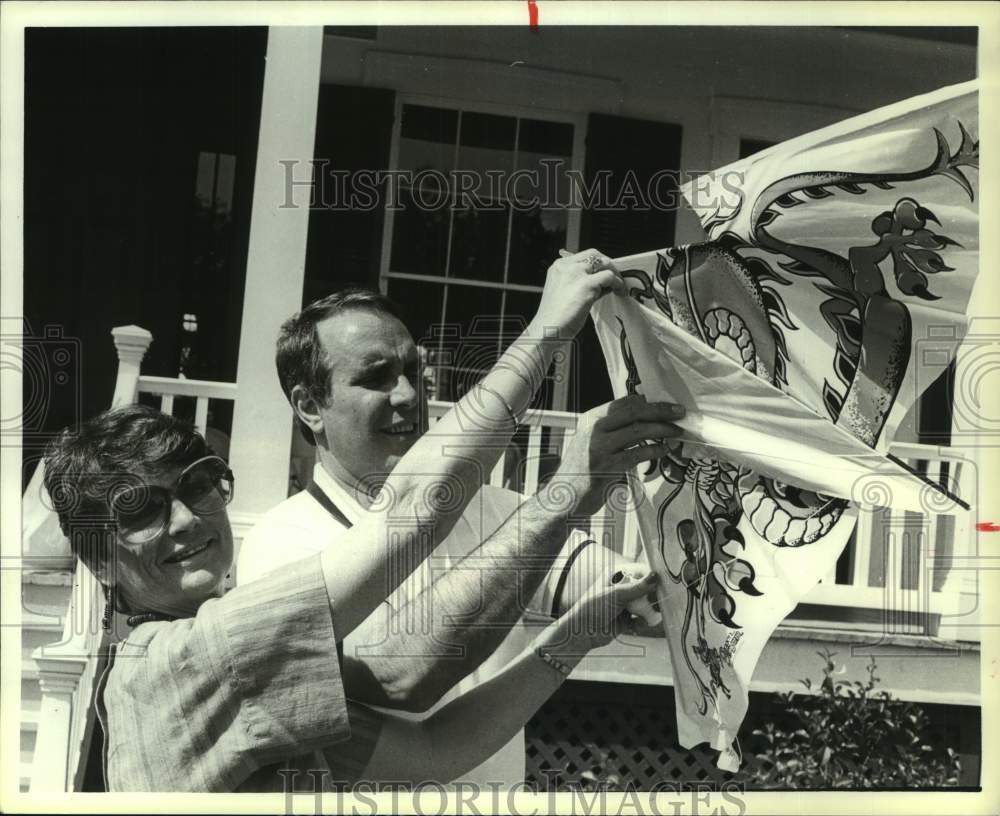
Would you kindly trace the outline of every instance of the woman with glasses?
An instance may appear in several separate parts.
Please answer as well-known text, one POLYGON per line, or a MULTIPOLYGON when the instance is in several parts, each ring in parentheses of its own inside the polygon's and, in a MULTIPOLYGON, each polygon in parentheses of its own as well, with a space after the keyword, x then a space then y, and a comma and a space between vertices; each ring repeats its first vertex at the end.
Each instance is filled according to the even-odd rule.
MULTIPOLYGON (((224 595, 224 582, 233 562, 233 535, 225 508, 233 495, 233 474, 187 424, 138 405, 109 411, 56 439, 46 458, 45 484, 73 550, 106 588, 110 602, 135 628, 114 651, 98 688, 98 709, 106 732, 105 777, 110 790, 208 791, 281 791, 291 777, 312 779, 306 771, 328 769, 326 749, 352 738, 357 768, 366 767, 375 737, 361 747, 349 721, 336 647, 447 535, 490 468, 495 450, 510 438, 561 343, 578 332, 593 301, 623 284, 607 259, 592 251, 561 259, 551 266, 537 316, 494 369, 413 446, 389 475, 369 513, 346 534, 359 545, 333 548, 224 595), (461 456, 450 455, 441 437, 462 438, 461 456)), ((676 436, 673 408, 632 398, 599 416, 608 445, 590 446, 592 425, 586 421, 568 443, 564 462, 584 463, 565 475, 566 487, 582 496, 597 496, 603 475, 667 454, 666 440, 638 448, 643 440, 676 436)), ((553 674, 561 681, 573 661, 565 645, 580 645, 580 632, 550 631, 537 657, 522 656, 515 673, 493 690, 522 724, 550 692, 553 674), (535 694, 510 695, 540 671, 549 672, 549 684, 535 682, 535 694)), ((648 580, 617 578, 561 624, 572 627, 612 620, 626 604, 653 588, 648 580)), ((587 649, 596 641, 584 632, 587 649)))

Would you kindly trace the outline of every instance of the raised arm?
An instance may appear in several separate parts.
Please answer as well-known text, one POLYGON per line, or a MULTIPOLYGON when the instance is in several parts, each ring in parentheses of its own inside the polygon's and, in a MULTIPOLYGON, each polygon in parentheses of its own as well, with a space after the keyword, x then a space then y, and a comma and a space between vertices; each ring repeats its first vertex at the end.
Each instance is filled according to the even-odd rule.
MULTIPOLYGON (((379 738, 363 773, 364 779, 391 779, 403 782, 452 781, 484 761, 507 743, 567 677, 569 673, 589 650, 608 643, 628 625, 624 610, 629 603, 656 590, 656 576, 647 570, 640 572, 619 571, 620 580, 612 584, 610 575, 593 587, 568 613, 545 629, 532 645, 503 671, 449 703, 422 721, 405 720, 389 715, 383 716, 379 738), (489 712, 488 719, 483 720, 483 712, 489 712), (470 727, 470 723, 479 723, 480 727, 470 727)), ((349 742, 336 750, 352 750, 349 742)))
MULTIPOLYGON (((560 467, 540 493, 525 499, 511 516, 480 546, 452 568, 440 572, 430 586, 395 613, 395 621, 430 621, 432 625, 408 628, 381 614, 373 615, 358 630, 345 653, 344 682, 349 697, 368 703, 414 711, 428 710, 448 690, 492 654, 524 612, 524 606, 545 579, 572 526, 571 519, 593 512, 604 503, 604 486, 627 469, 651 457, 666 455, 666 444, 638 447, 645 440, 675 437, 680 430, 670 422, 681 415, 677 405, 649 403, 633 395, 599 407, 581 416, 576 431, 569 432, 560 467)), ((615 560, 604 559, 605 575, 615 560)))
POLYGON ((515 429, 560 345, 577 334, 592 304, 605 293, 624 288, 609 259, 593 250, 558 259, 549 269, 538 312, 526 330, 479 385, 470 390, 397 464, 365 519, 347 533, 342 546, 323 553, 323 566, 338 635, 342 639, 369 615, 403 581, 450 531, 515 429), (454 451, 441 444, 444 439, 461 440, 461 451, 454 451))

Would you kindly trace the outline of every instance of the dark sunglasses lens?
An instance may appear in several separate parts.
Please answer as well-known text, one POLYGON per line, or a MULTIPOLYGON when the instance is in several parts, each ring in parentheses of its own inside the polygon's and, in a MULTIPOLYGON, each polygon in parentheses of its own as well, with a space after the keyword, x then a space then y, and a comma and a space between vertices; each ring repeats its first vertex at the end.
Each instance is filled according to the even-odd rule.
POLYGON ((116 498, 114 506, 115 516, 119 529, 123 536, 130 540, 144 540, 155 537, 162 528, 166 509, 170 502, 169 492, 159 488, 141 487, 127 491, 116 498))
POLYGON ((228 468, 220 461, 209 461, 197 465, 185 473, 177 487, 177 497, 194 512, 208 513, 218 511, 227 505, 232 495, 232 483, 228 468))

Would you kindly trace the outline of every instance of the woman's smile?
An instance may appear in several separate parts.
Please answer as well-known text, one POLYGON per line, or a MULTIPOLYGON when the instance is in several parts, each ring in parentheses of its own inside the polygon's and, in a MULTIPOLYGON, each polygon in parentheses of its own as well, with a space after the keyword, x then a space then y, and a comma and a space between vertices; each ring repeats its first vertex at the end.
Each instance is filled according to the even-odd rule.
POLYGON ((186 546, 173 554, 163 559, 162 564, 177 564, 186 566, 207 551, 215 542, 215 538, 211 538, 206 541, 186 546))

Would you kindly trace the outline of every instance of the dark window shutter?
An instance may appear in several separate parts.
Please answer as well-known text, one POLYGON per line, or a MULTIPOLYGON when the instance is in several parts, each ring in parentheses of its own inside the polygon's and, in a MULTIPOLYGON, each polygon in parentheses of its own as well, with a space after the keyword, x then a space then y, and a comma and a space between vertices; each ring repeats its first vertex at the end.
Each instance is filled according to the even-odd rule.
POLYGON ((741 138, 739 145, 739 158, 741 159, 749 157, 773 146, 777 142, 748 138, 741 138))
MULTIPOLYGON (((584 178, 588 189, 592 189, 600 171, 609 173, 607 188, 609 201, 597 201, 583 211, 581 223, 581 249, 594 247, 614 258, 670 246, 674 243, 676 206, 657 206, 656 198, 663 204, 680 201, 675 184, 680 163, 682 129, 679 125, 592 113, 588 119, 584 178), (650 208, 613 207, 627 181, 630 185, 632 177, 650 208), (655 194, 649 189, 651 179, 662 170, 675 171, 672 178, 662 177, 655 194)), ((602 353, 592 324, 588 321, 576 341, 567 410, 583 411, 613 398, 602 353)))
POLYGON ((951 442, 951 433, 956 367, 956 363, 953 359, 950 364, 919 397, 917 420, 918 441, 922 444, 949 446, 951 442))
MULTIPOLYGON (((379 190, 377 199, 347 208, 352 179, 357 180, 359 171, 382 172, 388 168, 394 109, 394 92, 390 90, 324 84, 320 86, 314 156, 318 167, 325 160, 326 166, 316 171, 316 205, 310 214, 303 298, 304 305, 352 283, 377 289, 379 270, 384 207, 383 191, 379 190), (334 182, 332 171, 347 174, 348 181, 334 182)), ((303 179, 304 171, 299 169, 294 178, 303 179)))
MULTIPOLYGON (((585 210, 582 217, 581 248, 593 246, 614 257, 670 246, 674 240, 675 207, 658 207, 647 192, 651 178, 661 170, 679 170, 682 127, 676 125, 593 113, 589 118, 586 142, 585 177, 587 185, 591 188, 599 172, 610 173, 607 187, 610 199, 585 210), (614 205, 631 173, 650 204, 648 210, 630 207, 623 209, 614 205)), ((668 204, 672 187, 666 181, 658 185, 658 199, 668 204)))

